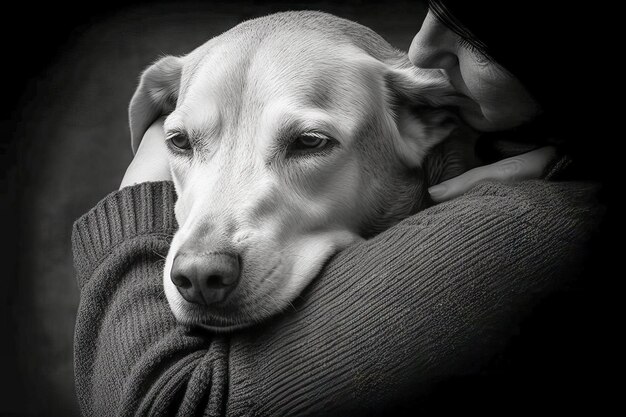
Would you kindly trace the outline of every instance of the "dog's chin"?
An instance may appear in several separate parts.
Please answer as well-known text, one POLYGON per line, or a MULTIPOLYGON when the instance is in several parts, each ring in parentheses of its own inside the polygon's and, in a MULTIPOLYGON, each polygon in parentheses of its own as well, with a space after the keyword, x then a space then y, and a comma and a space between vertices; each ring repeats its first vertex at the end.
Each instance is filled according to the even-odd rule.
POLYGON ((261 321, 281 310, 277 307, 273 309, 263 308, 254 308, 258 301, 238 299, 237 294, 232 294, 228 301, 222 305, 214 306, 208 306, 200 305, 189 302, 182 297, 174 286, 166 284, 165 291, 170 308, 178 322, 184 325, 199 327, 215 332, 229 332, 249 327, 261 321))
POLYGON ((278 314, 292 306, 292 302, 313 278, 315 274, 310 274, 310 278, 305 280, 299 278, 297 286, 288 285, 291 291, 286 292, 274 287, 264 288, 265 294, 257 293, 253 296, 247 297, 241 294, 247 292, 236 289, 224 304, 206 306, 190 303, 181 296, 175 288, 170 288, 166 285, 167 298, 171 309, 177 321, 184 325, 200 327, 215 332, 231 332, 249 327, 264 321, 278 314))
POLYGON ((259 317, 246 316, 235 313, 228 315, 221 315, 210 312, 205 307, 194 305, 183 300, 181 301, 187 304, 184 310, 178 309, 174 314, 178 322, 184 325, 203 328, 212 332, 223 333, 231 332, 249 327, 264 319, 259 317))

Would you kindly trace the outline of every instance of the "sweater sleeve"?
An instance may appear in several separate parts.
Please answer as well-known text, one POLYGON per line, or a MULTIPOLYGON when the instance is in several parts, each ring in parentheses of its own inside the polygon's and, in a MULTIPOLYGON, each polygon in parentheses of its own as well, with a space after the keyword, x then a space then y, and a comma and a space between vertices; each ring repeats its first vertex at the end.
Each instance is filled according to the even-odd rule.
POLYGON ((176 227, 173 211, 175 195, 171 183, 145 183, 113 193, 75 223, 73 237, 75 261, 81 293, 75 336, 75 367, 77 395, 84 415, 265 415, 269 416, 369 414, 402 402, 448 375, 472 371, 502 343, 516 318, 546 292, 561 284, 576 265, 600 212, 588 197, 594 193, 587 185, 549 183, 538 181, 511 186, 491 183, 478 186, 469 195, 421 212, 371 240, 355 245, 335 256, 291 310, 260 326, 228 336, 215 335, 175 323, 162 290, 162 262, 176 227))
POLYGON ((77 396, 84 416, 142 415, 163 416, 219 415, 223 415, 227 345, 224 339, 198 333, 193 329, 177 324, 170 310, 162 288, 162 268, 176 224, 173 213, 175 194, 171 182, 140 184, 112 193, 75 223, 72 240, 80 294, 75 333, 75 375, 77 396))
POLYGON ((295 416, 322 415, 399 415, 403 404, 419 404, 430 389, 445 378, 475 372, 507 342, 520 319, 536 302, 571 278, 582 259, 602 211, 594 201, 593 186, 584 184, 533 181, 512 185, 487 183, 477 186, 467 195, 429 209, 409 218, 375 238, 351 247, 335 256, 295 306, 297 311, 284 314, 257 331, 236 335, 231 342, 228 415, 295 416))

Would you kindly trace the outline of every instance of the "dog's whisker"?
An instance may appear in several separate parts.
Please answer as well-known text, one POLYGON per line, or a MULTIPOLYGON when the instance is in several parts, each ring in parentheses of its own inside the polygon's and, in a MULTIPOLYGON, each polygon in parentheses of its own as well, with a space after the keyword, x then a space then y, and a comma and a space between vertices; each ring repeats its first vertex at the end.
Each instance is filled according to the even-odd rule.
POLYGON ((160 258, 164 260, 166 260, 167 256, 167 255, 162 254, 154 250, 152 250, 152 253, 160 258))

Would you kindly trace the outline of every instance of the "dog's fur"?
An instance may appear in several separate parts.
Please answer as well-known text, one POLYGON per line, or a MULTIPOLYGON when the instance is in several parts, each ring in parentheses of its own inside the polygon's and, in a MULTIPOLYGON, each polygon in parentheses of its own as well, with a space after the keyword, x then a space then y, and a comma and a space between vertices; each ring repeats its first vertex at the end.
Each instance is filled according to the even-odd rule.
POLYGON ((441 179, 445 167, 453 167, 448 176, 466 168, 457 147, 450 145, 437 161, 437 173, 425 174, 424 159, 460 125, 450 108, 460 100, 441 71, 417 69, 410 64, 405 53, 396 50, 374 32, 354 22, 319 12, 286 12, 248 21, 213 39, 184 57, 164 57, 145 71, 130 106, 131 133, 134 150, 151 122, 166 113, 165 132, 182 131, 192 139, 192 151, 171 153, 171 167, 178 198, 175 211, 180 228, 173 239, 164 270, 165 293, 177 320, 218 329, 241 327, 267 317, 285 308, 310 282, 330 256, 349 245, 389 227, 423 207, 427 182, 441 179), (222 304, 203 307, 184 301, 170 279, 173 258, 182 247, 195 247, 202 253, 226 251, 240 255, 242 272, 238 286, 222 304), (289 154, 290 142, 304 131, 322 132, 334 140, 330 150, 300 157, 289 154))

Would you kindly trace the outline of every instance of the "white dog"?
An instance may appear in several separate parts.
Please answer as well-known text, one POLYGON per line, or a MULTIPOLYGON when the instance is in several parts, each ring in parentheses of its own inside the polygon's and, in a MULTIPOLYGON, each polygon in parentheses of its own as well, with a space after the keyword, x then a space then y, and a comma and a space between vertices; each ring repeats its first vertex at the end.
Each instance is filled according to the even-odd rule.
POLYGON ((171 169, 178 197, 175 212, 180 228, 173 239, 164 270, 165 294, 178 321, 222 330, 245 326, 279 312, 291 303, 335 252, 393 225, 422 207, 427 180, 423 165, 424 157, 460 125, 449 108, 460 101, 442 72, 416 69, 405 56, 368 28, 350 21, 319 12, 286 12, 248 21, 213 39, 184 57, 164 57, 145 71, 130 106, 131 131, 134 149, 149 125, 162 114, 169 114, 164 124, 171 157, 171 169))

